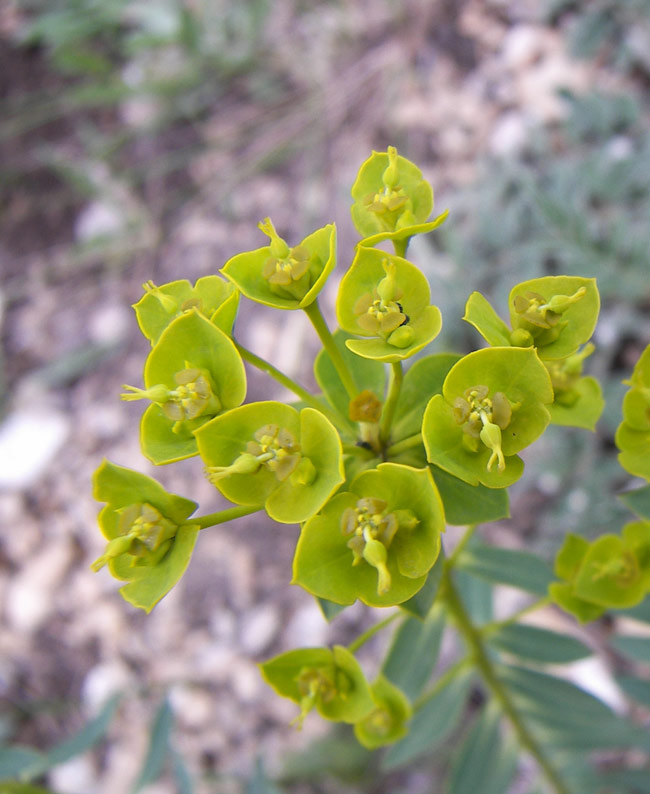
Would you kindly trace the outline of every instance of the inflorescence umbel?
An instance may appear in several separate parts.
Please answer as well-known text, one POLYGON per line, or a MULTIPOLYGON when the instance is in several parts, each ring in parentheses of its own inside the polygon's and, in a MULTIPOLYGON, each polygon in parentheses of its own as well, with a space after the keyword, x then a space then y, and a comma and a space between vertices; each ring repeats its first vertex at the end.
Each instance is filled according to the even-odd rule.
MULTIPOLYGON (((546 276, 515 285, 508 296, 509 324, 478 291, 469 296, 464 317, 482 336, 486 346, 462 356, 444 351, 420 356, 405 372, 404 365, 437 338, 443 322, 424 274, 406 256, 411 237, 435 230, 446 218, 445 212, 432 219, 433 191, 418 167, 390 148, 373 154, 362 164, 352 190, 352 220, 362 238, 340 283, 336 307, 337 329, 332 333, 320 310, 317 297, 336 266, 336 227, 331 223, 298 240, 284 241, 269 217, 258 224, 267 244, 232 257, 217 275, 155 286, 151 281, 134 307, 141 330, 151 344, 140 386, 124 386, 123 400, 145 400, 140 436, 143 454, 156 465, 199 456, 201 471, 228 505, 219 512, 195 517, 196 503, 169 492, 153 478, 104 461, 95 474, 95 497, 105 504, 98 521, 108 545, 93 565, 124 581, 121 592, 129 602, 148 611, 178 582, 190 561, 199 531, 260 510, 279 523, 300 524, 291 580, 317 598, 328 615, 358 600, 373 607, 401 607, 400 614, 422 617, 446 607, 462 631, 465 624, 449 573, 463 554, 444 559, 440 540, 447 524, 475 524, 508 515, 507 488, 523 475, 522 453, 553 424, 593 429, 604 406, 598 381, 582 372, 600 309, 595 279, 572 276, 546 276), (240 296, 282 310, 303 310, 323 345, 313 364, 319 394, 310 392, 236 341, 236 319, 240 296), (246 402, 246 363, 259 368, 296 394, 294 405, 274 401, 246 402)), ((313 709, 328 719, 353 724, 360 743, 372 749, 404 738, 415 705, 383 670, 369 683, 354 654, 366 636, 351 645, 291 650, 261 665, 264 680, 299 706, 298 723, 313 709)), ((637 605, 650 590, 650 516, 647 512, 621 530, 590 541, 570 534, 558 554, 548 599, 585 622, 609 609, 637 605)), ((631 474, 650 480, 650 355, 646 349, 629 381, 622 423, 617 434, 621 465, 631 474)))

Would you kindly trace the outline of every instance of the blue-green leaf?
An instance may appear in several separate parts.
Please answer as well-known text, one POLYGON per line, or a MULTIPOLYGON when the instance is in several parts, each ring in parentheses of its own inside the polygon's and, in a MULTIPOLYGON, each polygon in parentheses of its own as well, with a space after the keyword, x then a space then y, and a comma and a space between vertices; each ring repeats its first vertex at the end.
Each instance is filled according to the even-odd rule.
POLYGON ((536 595, 543 596, 547 594, 548 585, 553 581, 553 574, 549 566, 540 558, 529 552, 498 548, 475 544, 463 551, 456 563, 460 569, 493 583, 506 585, 532 593, 536 595))
POLYGON ((593 653, 589 648, 576 639, 570 636, 534 626, 521 624, 504 625, 494 633, 488 636, 489 643, 497 647, 500 651, 537 662, 562 664, 571 662, 587 657, 593 653))
POLYGON ((386 678, 396 685, 412 700, 418 697, 430 677, 437 662, 445 619, 444 611, 437 607, 424 621, 414 617, 407 618, 396 633, 383 666, 382 671, 386 678))
POLYGON ((431 464, 429 467, 442 499, 447 523, 453 525, 467 525, 490 522, 510 516, 507 489, 499 489, 489 488, 480 484, 473 486, 431 464))
POLYGON ((650 664, 650 637, 642 636, 617 636, 610 639, 610 644, 617 650, 625 656, 637 662, 645 664, 650 664))
POLYGON ((641 488, 625 492, 618 495, 618 498, 631 510, 644 519, 650 520, 650 484, 641 488))
POLYGON ((516 770, 518 754, 518 749, 511 740, 507 742, 501 737, 500 728, 501 713, 494 703, 489 703, 475 721, 454 760, 448 784, 448 794, 502 794, 507 791, 516 770))
POLYGON ((135 784, 131 790, 131 794, 136 794, 148 784, 158 779, 162 772, 169 750, 169 742, 173 721, 173 713, 167 700, 164 700, 157 712, 153 721, 147 754, 135 784))
POLYGON ((382 767, 389 770, 409 763, 424 753, 429 753, 442 743, 455 728, 462 713, 472 680, 472 672, 466 671, 457 675, 446 685, 425 702, 415 713, 411 722, 410 732, 406 737, 389 749, 382 763, 382 767))

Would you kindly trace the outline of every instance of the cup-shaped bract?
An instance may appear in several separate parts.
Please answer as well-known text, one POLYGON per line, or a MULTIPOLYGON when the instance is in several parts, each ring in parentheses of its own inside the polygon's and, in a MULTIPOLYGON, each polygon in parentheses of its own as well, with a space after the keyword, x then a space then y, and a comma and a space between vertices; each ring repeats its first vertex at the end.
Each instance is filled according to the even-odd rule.
POLYGON ((554 401, 549 407, 552 424, 578 427, 593 430, 602 413, 604 405, 600 383, 591 376, 582 377, 583 362, 595 349, 593 344, 588 343, 583 349, 563 359, 555 360, 548 360, 544 362, 549 372, 554 392, 554 401))
POLYGON ((650 480, 650 344, 643 352, 634 369, 631 377, 627 383, 630 387, 623 400, 623 420, 617 430, 615 440, 620 452, 618 459, 621 466, 631 474, 650 480))
POLYGON ((307 307, 315 300, 336 264, 336 229, 334 224, 329 224, 307 236, 300 244, 291 248, 277 233, 271 221, 268 217, 258 226, 270 239, 270 245, 251 251, 240 253, 231 258, 222 269, 223 274, 234 283, 245 296, 259 303, 281 309, 293 310, 307 307))
POLYGON ((511 343, 522 347, 535 346, 541 359, 562 359, 573 354, 591 338, 597 322, 600 305, 600 299, 595 279, 565 276, 547 276, 520 283, 511 290, 509 297, 509 308, 512 331, 511 343))
POLYGON ((442 502, 429 471, 393 463, 382 463, 375 469, 361 472, 351 483, 348 491, 337 495, 327 503, 321 511, 304 525, 296 549, 293 567, 293 582, 315 595, 340 604, 351 604, 357 599, 371 606, 391 606, 408 600, 421 588, 440 551, 440 535, 445 526, 442 502))
POLYGON ((443 213, 432 221, 427 221, 433 209, 433 191, 431 185, 424 179, 420 170, 415 164, 398 154, 396 148, 391 146, 386 152, 374 152, 361 166, 351 192, 354 203, 351 208, 353 223, 363 238, 363 245, 372 246, 386 239, 407 242, 413 235, 432 231, 446 219, 448 212, 443 213))
POLYGON ((465 356, 451 368, 444 381, 442 393, 431 398, 424 413, 422 433, 428 461, 472 485, 480 483, 491 488, 507 487, 519 478, 523 471, 523 463, 517 454, 540 436, 551 419, 547 406, 554 399, 549 373, 532 348, 491 347, 479 350, 465 356))
POLYGON ((442 324, 440 309, 430 304, 430 290, 426 278, 418 268, 407 260, 376 249, 359 247, 350 268, 341 281, 337 299, 337 321, 345 332, 369 338, 346 340, 347 347, 357 355, 382 362, 393 363, 410 357, 427 345, 440 331, 442 324))
POLYGON ((610 534, 603 535, 590 542, 577 536, 569 535, 556 559, 555 572, 564 581, 550 585, 549 592, 554 601, 584 622, 593 619, 609 608, 628 608, 639 604, 650 590, 650 522, 638 521, 629 523, 623 527, 621 536, 610 534))
POLYGON ((337 431, 325 416, 310 407, 299 411, 280 402, 266 401, 244 405, 210 421, 195 432, 200 454, 205 464, 208 478, 226 498, 237 504, 264 507, 271 518, 281 523, 298 523, 306 520, 316 513, 344 481, 341 443, 337 431))
POLYGON ((355 736, 362 745, 371 750, 399 741, 409 732, 407 724, 412 714, 411 704, 405 694, 381 674, 371 685, 372 696, 376 707, 366 716, 354 725, 355 736))
POLYGON ((191 309, 172 321, 162 334, 146 360, 144 370, 144 389, 130 387, 121 397, 126 400, 147 399, 151 401, 142 418, 140 431, 143 454, 155 464, 168 463, 196 455, 197 447, 193 432, 211 418, 242 403, 246 394, 246 378, 243 363, 231 339, 195 309, 191 309))
POLYGON ((145 295, 133 306, 140 327, 145 337, 154 345, 162 333, 175 318, 192 309, 196 309, 225 333, 230 336, 238 307, 239 294, 233 284, 216 275, 210 275, 198 279, 193 286, 188 280, 178 280, 157 286, 151 282, 144 283, 145 295))
POLYGON ((292 700, 300 706, 301 711, 297 719, 300 723, 313 707, 326 719, 353 724, 364 718, 375 706, 368 681, 353 654, 341 645, 332 648, 309 648, 293 650, 282 654, 260 665, 263 678, 277 693, 292 700))
POLYGON ((114 577, 127 582, 120 590, 124 598, 131 603, 148 611, 173 587, 183 574, 189 562, 200 526, 185 522, 197 507, 196 503, 166 491, 158 482, 147 476, 104 460, 94 475, 94 498, 106 503, 98 517, 99 526, 108 543, 104 553, 93 564, 93 569, 98 570, 106 564, 114 577))

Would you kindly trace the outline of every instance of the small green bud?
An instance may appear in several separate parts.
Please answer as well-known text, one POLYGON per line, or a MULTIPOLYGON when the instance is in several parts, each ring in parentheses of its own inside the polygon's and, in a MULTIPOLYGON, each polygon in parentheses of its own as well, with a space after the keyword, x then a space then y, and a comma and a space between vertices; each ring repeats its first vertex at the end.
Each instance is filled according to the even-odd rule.
POLYGON ((408 347, 413 343, 415 336, 413 329, 407 325, 402 325, 392 332, 386 341, 390 345, 400 349, 404 349, 408 347))
POLYGON ((389 146, 387 149, 387 153, 389 164, 382 174, 382 182, 389 190, 393 190, 398 186, 399 178, 399 170, 397 162, 397 149, 393 146, 389 146))
POLYGON ((218 481, 233 474, 254 474, 263 463, 254 455, 247 452, 242 454, 229 466, 224 467, 216 466, 211 466, 206 468, 206 474, 208 478, 213 484, 218 481))
POLYGON ((523 328, 517 328, 510 333, 510 340, 513 346, 518 347, 532 347, 534 344, 534 339, 531 333, 527 330, 523 328))
POLYGON ((382 302, 387 303, 397 300, 400 296, 400 292, 397 287, 395 275, 396 271, 396 264, 385 259, 382 263, 386 275, 379 283, 377 287, 377 292, 382 302))
POLYGON ((561 295, 556 295, 551 298, 546 305, 546 308, 555 313, 561 313, 567 310, 572 305, 582 299, 587 292, 586 287, 582 286, 571 296, 561 295))
POLYGON ((317 473, 313 463, 307 457, 302 457, 300 461, 289 477, 290 483, 295 486, 302 485, 310 485, 316 479, 317 473))
POLYGON ((171 296, 164 293, 160 287, 156 286, 153 281, 150 280, 142 285, 145 292, 156 298, 160 303, 163 308, 168 314, 173 315, 177 313, 179 308, 179 304, 177 300, 171 296))
POLYGON ((94 572, 98 572, 102 568, 111 560, 129 551, 133 540, 131 536, 121 536, 110 540, 103 554, 92 563, 91 567, 94 572))

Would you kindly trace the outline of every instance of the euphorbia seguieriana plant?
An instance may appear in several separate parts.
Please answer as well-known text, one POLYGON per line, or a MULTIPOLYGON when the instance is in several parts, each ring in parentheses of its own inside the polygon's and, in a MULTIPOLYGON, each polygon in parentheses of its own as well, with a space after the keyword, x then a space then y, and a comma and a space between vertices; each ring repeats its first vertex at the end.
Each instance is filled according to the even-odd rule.
MULTIPOLYGON (((573 637, 520 623, 521 613, 553 603, 583 622, 641 603, 650 589, 650 503, 647 487, 627 499, 639 516, 617 532, 590 541, 569 533, 555 560, 555 575, 533 554, 479 545, 472 534, 477 524, 508 516, 507 488, 523 475, 525 454, 551 423, 593 430, 604 406, 598 381, 582 372, 600 307, 595 279, 572 276, 542 277, 513 286, 508 299, 509 322, 504 321, 478 291, 468 296, 465 318, 488 344, 464 356, 442 351, 424 354, 441 330, 442 316, 423 273, 406 258, 410 237, 433 230, 445 220, 446 212, 432 219, 433 191, 418 167, 391 148, 373 153, 362 166, 352 189, 352 220, 362 238, 340 283, 335 311, 339 328, 331 332, 317 301, 336 265, 336 228, 330 223, 296 243, 283 240, 269 217, 259 224, 268 244, 233 256, 218 275, 156 286, 150 281, 135 308, 139 326, 151 343, 141 386, 124 386, 124 400, 145 400, 140 437, 144 456, 157 465, 197 456, 199 469, 230 506, 216 513, 194 516, 197 505, 144 475, 105 461, 95 475, 95 497, 106 504, 98 519, 108 546, 93 564, 127 583, 120 590, 127 601, 148 611, 177 583, 188 565, 200 530, 263 510, 276 522, 300 524, 291 581, 317 598, 328 620, 356 600, 391 613, 349 645, 289 650, 260 665, 263 678, 279 694, 296 702, 298 725, 313 709, 326 719, 351 724, 360 743, 371 749, 393 744, 385 759, 388 768, 411 759, 453 731, 474 678, 482 679, 487 705, 470 731, 465 747, 492 736, 495 750, 502 740, 494 714, 506 717, 520 746, 534 757, 546 785, 556 792, 600 791, 587 766, 565 774, 566 758, 554 759, 547 741, 564 746, 570 729, 581 734, 585 751, 594 747, 583 726, 563 719, 557 703, 542 732, 530 713, 542 685, 571 686, 541 672, 506 665, 499 652, 538 662, 567 662, 591 652, 573 637), (318 393, 309 391, 238 343, 233 331, 240 295, 276 309, 305 311, 323 345, 313 364, 318 393), (536 593, 540 599, 507 619, 480 624, 466 573, 536 593), (296 394, 296 403, 246 402, 245 363, 259 368, 296 394), (374 634, 393 621, 401 622, 382 664, 375 664, 370 682, 354 654, 374 634), (448 618, 465 640, 467 654, 426 686, 435 666, 442 628, 448 618), (440 539, 448 524, 469 527, 446 557, 440 539)), ((650 348, 641 357, 630 380, 617 439, 621 466, 636 477, 650 479, 650 348)), ((621 719, 575 686, 566 697, 587 698, 602 732, 621 719)), ((449 786, 462 790, 463 764, 456 761, 449 786)), ((505 761, 504 784, 484 790, 505 791, 517 764, 505 761)), ((630 722, 623 744, 628 747, 638 735, 630 722)))

